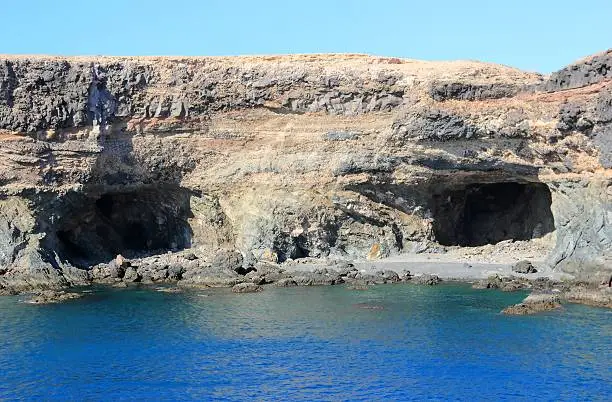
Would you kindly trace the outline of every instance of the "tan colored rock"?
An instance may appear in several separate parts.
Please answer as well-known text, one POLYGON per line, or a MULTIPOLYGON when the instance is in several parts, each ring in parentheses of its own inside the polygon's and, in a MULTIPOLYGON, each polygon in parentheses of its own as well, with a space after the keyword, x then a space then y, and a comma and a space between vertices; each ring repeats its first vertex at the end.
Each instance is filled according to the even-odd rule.
POLYGON ((260 260, 266 262, 277 263, 278 261, 278 257, 277 253, 268 248, 267 247, 261 255, 260 260))
POLYGON ((561 308, 560 299, 559 295, 553 294, 530 294, 521 303, 505 308, 501 313, 508 315, 529 315, 547 311, 555 310, 561 308))
MULTIPOLYGON (((591 279, 606 268, 612 231, 608 215, 612 177, 611 118, 612 84, 595 65, 604 65, 611 56, 608 51, 548 77, 503 66, 472 61, 432 62, 351 54, 235 57, 84 57, 0 56, 0 81, 0 229, 0 270, 3 280, 19 289, 71 285, 79 275, 63 275, 73 268, 101 267, 92 273, 104 280, 122 276, 101 268, 120 253, 130 258, 194 248, 208 263, 217 249, 238 250, 244 257, 244 269, 260 260, 273 262, 330 256, 357 260, 383 258, 412 250, 441 252, 447 247, 482 245, 507 240, 537 241, 541 259, 556 270, 591 279), (497 201, 510 198, 507 216, 491 213, 471 227, 461 227, 461 211, 477 202, 487 211, 490 192, 497 201)), ((141 267, 143 282, 183 281, 193 285, 232 285, 242 280, 230 273, 204 272, 204 261, 184 272, 160 261, 151 272, 141 267)))
POLYGON ((243 283, 237 284, 232 287, 232 292, 237 293, 254 293, 259 292, 263 290, 263 287, 253 283, 244 282, 246 283, 243 283))
POLYGON ((569 302, 588 305, 597 307, 612 308, 612 288, 607 287, 597 288, 588 288, 581 286, 576 286, 564 294, 564 298, 569 302))

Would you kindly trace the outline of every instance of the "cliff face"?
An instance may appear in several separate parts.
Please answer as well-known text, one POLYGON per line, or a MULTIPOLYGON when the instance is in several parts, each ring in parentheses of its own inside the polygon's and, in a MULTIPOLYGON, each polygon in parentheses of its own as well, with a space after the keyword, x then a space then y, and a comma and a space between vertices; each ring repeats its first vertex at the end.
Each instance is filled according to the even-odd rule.
POLYGON ((549 245, 548 264, 562 270, 587 277, 610 269, 612 230, 612 140, 612 55, 610 51, 579 62, 548 77, 478 62, 428 62, 349 55, 210 58, 75 58, 0 56, 0 281, 21 288, 79 283, 87 280, 87 268, 121 254, 129 256, 153 255, 191 247, 206 255, 220 248, 238 249, 247 261, 334 256, 362 259, 453 246, 479 246, 509 240, 540 241, 549 245))

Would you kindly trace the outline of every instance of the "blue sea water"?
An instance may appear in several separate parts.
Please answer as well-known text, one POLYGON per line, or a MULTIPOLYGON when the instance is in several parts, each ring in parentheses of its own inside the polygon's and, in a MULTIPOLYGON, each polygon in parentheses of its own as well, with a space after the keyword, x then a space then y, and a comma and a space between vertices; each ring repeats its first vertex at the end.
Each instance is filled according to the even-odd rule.
POLYGON ((97 289, 86 298, 57 305, 31 305, 23 303, 23 297, 0 297, 0 399, 51 400, 475 400, 608 400, 612 394, 612 311, 569 304, 561 311, 523 317, 500 315, 501 308, 520 301, 526 294, 473 290, 466 285, 427 287, 404 285, 381 285, 366 291, 349 291, 343 287, 271 288, 257 294, 235 294, 223 289, 168 294, 147 289, 114 290, 97 289))

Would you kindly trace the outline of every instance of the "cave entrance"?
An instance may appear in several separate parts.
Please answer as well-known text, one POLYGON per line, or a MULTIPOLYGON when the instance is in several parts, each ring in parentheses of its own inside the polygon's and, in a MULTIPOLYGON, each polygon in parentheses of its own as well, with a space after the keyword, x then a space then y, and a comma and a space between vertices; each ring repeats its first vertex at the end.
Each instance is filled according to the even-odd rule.
POLYGON ((163 186, 156 188, 148 188, 125 192, 104 193, 96 197, 86 198, 70 216, 64 218, 59 225, 56 235, 62 257, 77 266, 85 268, 101 262, 107 262, 118 254, 133 258, 179 250, 191 247, 192 233, 189 220, 192 216, 190 208, 190 194, 187 190, 174 186, 163 186))
POLYGON ((430 208, 433 214, 433 231, 435 238, 442 246, 479 246, 496 243, 506 240, 528 240, 541 237, 554 231, 554 222, 551 210, 552 197, 549 189, 545 184, 539 183, 501 182, 497 183, 474 183, 452 188, 434 193, 430 208))

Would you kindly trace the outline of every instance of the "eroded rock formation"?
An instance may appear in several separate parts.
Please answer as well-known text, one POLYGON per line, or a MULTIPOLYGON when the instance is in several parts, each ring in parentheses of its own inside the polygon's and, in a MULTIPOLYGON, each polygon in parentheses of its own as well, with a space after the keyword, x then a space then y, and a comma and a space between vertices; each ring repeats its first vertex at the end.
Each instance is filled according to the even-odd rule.
MULTIPOLYGON (((551 245, 546 261, 557 270, 589 278, 611 270, 612 169, 612 51, 577 62, 549 77, 479 62, 428 62, 350 55, 211 58, 73 58, 2 56, 0 64, 0 287, 24 289, 87 283, 92 268, 121 254, 129 258, 153 256, 190 248, 202 255, 212 255, 220 248, 240 251, 244 268, 259 261, 331 256, 364 259, 422 250, 430 246, 475 246, 509 240, 539 240, 551 245)), ((188 260, 173 275, 193 279, 188 260)), ((141 274, 130 268, 129 276, 137 281, 141 274)))

